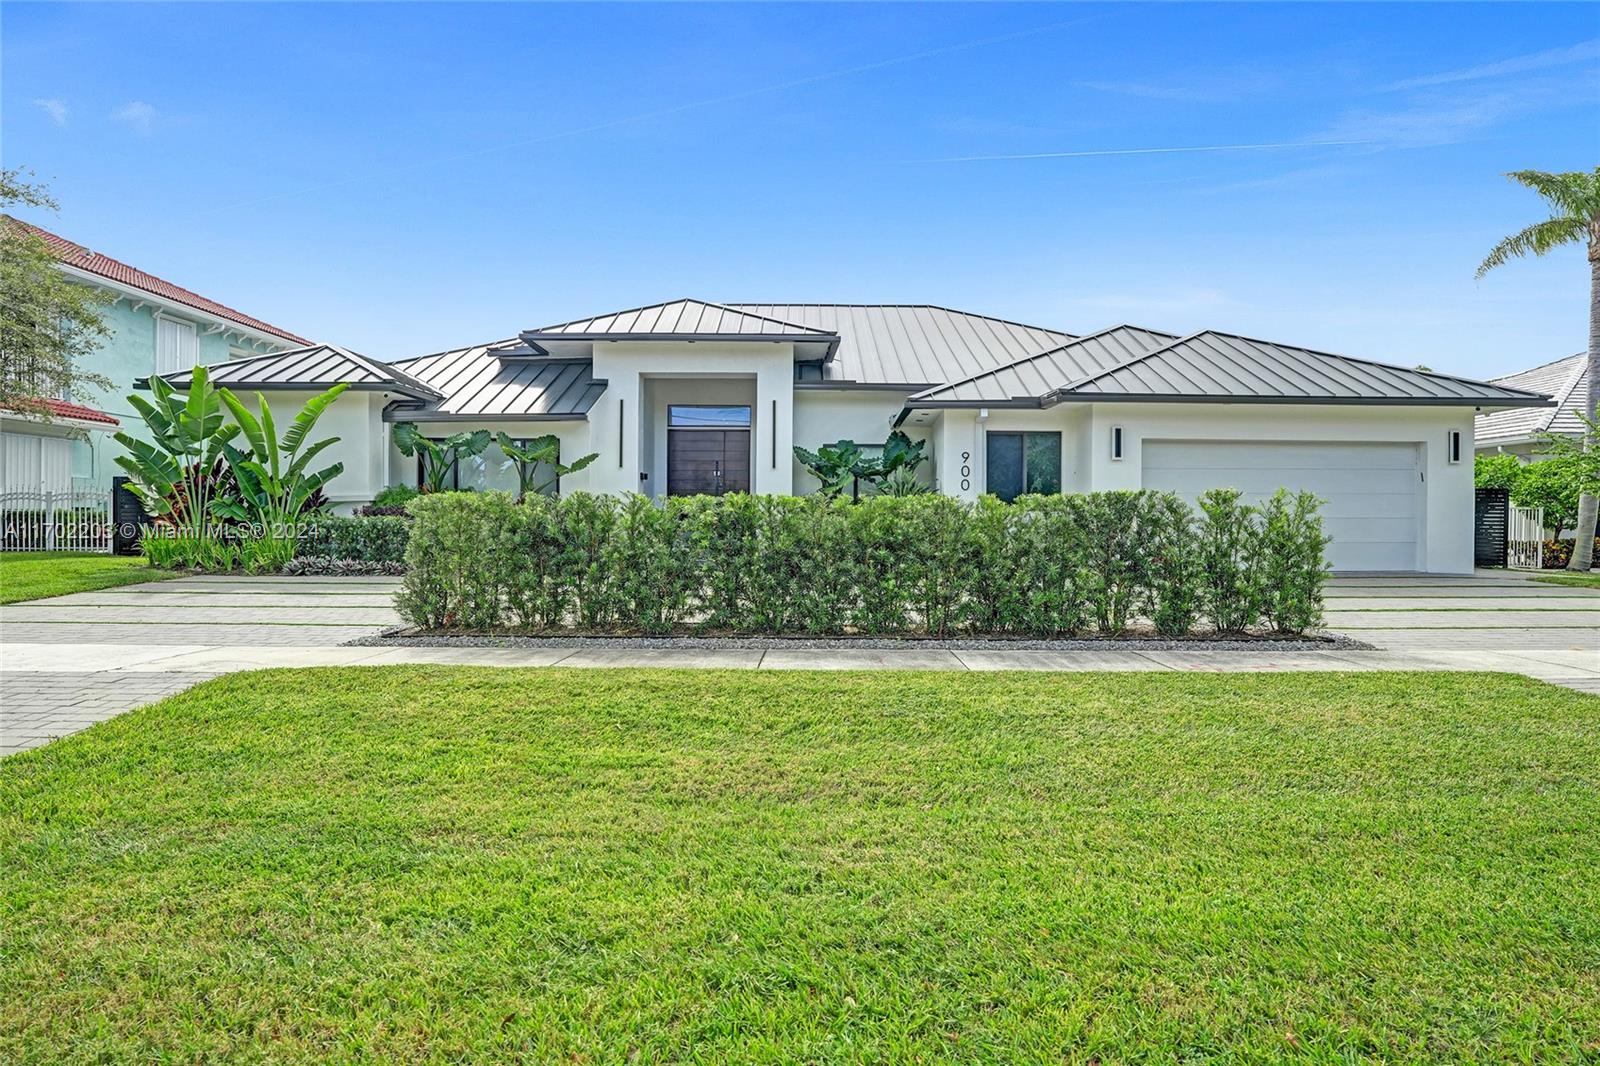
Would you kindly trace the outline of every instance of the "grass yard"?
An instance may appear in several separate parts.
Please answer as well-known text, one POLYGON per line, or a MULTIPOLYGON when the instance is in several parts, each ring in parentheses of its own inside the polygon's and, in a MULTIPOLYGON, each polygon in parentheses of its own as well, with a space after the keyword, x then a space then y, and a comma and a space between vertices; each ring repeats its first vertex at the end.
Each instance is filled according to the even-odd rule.
POLYGON ((1592 571, 1588 573, 1568 572, 1567 571, 1536 575, 1529 580, 1535 582, 1569 587, 1588 588, 1600 588, 1600 573, 1592 571))
POLYGON ((1182 675, 703 672, 394 667, 233 674, 0 765, 0 1061, 40 1061, 763 1061, 1080 1062, 1235 1060, 1596 1061, 1600 1033, 1600 699, 1510 676, 1481 674, 1182 675))
POLYGON ((17 552, 0 554, 0 605, 179 576, 171 572, 150 568, 142 556, 115 556, 107 554, 70 552, 17 552))

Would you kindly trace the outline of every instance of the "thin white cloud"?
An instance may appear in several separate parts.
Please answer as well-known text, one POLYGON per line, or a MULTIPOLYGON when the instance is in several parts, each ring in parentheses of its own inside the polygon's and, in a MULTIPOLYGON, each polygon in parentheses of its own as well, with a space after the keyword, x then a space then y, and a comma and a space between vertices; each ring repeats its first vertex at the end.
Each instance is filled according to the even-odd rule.
POLYGON ((1590 106, 1600 102, 1600 82, 1553 74, 1492 91, 1485 87, 1430 91, 1420 95, 1407 106, 1387 110, 1365 109, 1348 111, 1314 136, 1318 138, 1364 140, 1376 148, 1424 148, 1456 143, 1516 119, 1551 110, 1590 106))
POLYGON ((148 103, 136 100, 124 104, 112 111, 110 117, 114 120, 124 123, 135 132, 142 136, 149 135, 156 116, 156 109, 148 103))
POLYGON ((1366 139, 1348 139, 1314 140, 1269 143, 1101 149, 1055 152, 977 155, 916 160, 925 163, 958 163, 992 161, 1056 159, 1161 154, 1231 152, 1326 147, 1339 147, 1366 144, 1366 139))
POLYGON ((1600 37, 1566 47, 1517 56, 1486 64, 1402 80, 1381 87, 1379 91, 1402 91, 1499 77, 1571 64, 1600 58, 1600 37))
POLYGON ((1255 70, 1195 72, 1160 81, 1128 81, 1108 80, 1075 82, 1078 87, 1105 93, 1169 102, 1207 104, 1232 103, 1278 90, 1282 85, 1282 79, 1277 74, 1255 70))
POLYGON ((69 120, 69 108, 66 102, 58 98, 36 98, 31 102, 46 114, 56 127, 67 127, 69 120))

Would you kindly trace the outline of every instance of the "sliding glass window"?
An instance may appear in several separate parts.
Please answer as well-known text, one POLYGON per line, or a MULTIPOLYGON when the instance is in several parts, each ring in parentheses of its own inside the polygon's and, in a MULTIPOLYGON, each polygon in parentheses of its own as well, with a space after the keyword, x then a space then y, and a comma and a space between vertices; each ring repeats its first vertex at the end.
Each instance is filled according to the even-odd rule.
POLYGON ((986 436, 987 466, 987 492, 1009 502, 1023 494, 1055 494, 1061 492, 1061 469, 1062 465, 1061 436, 1060 432, 989 432, 986 436))

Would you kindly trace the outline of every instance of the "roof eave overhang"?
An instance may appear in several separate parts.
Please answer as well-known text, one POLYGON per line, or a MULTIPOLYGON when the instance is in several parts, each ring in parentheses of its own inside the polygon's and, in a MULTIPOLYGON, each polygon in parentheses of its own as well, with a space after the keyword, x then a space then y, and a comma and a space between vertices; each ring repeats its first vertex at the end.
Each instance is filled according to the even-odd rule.
POLYGON ((211 325, 224 326, 223 333, 232 332, 240 336, 276 344, 286 344, 292 347, 305 347, 315 342, 254 327, 146 289, 119 281, 65 262, 58 262, 57 266, 64 274, 86 283, 100 286, 127 298, 170 309, 177 314, 198 319, 211 325))
POLYGON ((1510 400, 1505 398, 1475 397, 1404 397, 1230 396, 1168 394, 1085 393, 1068 392, 1057 394, 1049 407, 1058 402, 1175 403, 1233 405, 1237 404, 1315 406, 1403 406, 1480 408, 1485 407, 1552 407, 1554 402, 1546 399, 1510 400))
MULTIPOLYGON (((216 388, 226 388, 232 391, 268 392, 322 392, 332 388, 336 383, 288 382, 244 382, 240 383, 217 383, 216 388)), ((432 391, 424 392, 408 386, 379 382, 347 383, 347 391, 364 392, 387 392, 409 397, 422 402, 437 402, 445 399, 444 394, 432 391)), ((181 382, 171 380, 172 374, 162 377, 173 388, 181 390, 187 388, 191 382, 186 380, 181 382)), ((148 379, 138 379, 133 382, 134 389, 149 390, 148 379)))
POLYGON ((425 423, 442 422, 511 423, 522 422, 588 422, 588 413, 555 413, 485 414, 442 412, 416 407, 397 405, 383 411, 383 421, 388 422, 404 421, 425 423))

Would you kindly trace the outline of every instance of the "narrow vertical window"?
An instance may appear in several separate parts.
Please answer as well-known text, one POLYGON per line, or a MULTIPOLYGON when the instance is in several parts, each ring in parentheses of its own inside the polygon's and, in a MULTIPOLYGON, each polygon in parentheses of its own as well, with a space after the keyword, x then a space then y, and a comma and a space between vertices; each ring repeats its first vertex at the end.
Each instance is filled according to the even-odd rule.
POLYGON ((1448 463, 1457 464, 1461 462, 1462 454, 1462 433, 1457 430, 1450 430, 1447 434, 1447 451, 1448 463))
POLYGON ((1124 456, 1124 431, 1122 426, 1112 426, 1110 432, 1111 436, 1110 443, 1110 458, 1114 461, 1121 461, 1124 456))

